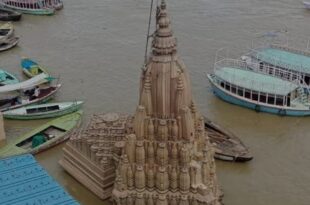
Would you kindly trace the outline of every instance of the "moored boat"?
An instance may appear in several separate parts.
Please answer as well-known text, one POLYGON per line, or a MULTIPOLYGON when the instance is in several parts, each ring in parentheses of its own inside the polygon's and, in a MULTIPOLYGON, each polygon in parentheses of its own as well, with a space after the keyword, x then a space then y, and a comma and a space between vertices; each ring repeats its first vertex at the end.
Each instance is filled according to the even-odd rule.
POLYGON ((55 9, 48 6, 45 0, 0 0, 2 5, 6 7, 17 11, 25 14, 40 15, 52 15, 55 13, 55 9))
POLYGON ((80 109, 83 103, 82 101, 77 101, 75 102, 69 102, 51 103, 35 105, 28 106, 6 111, 2 113, 4 118, 8 119, 27 120, 41 119, 58 117, 64 115, 77 111, 80 109))
POLYGON ((19 137, 0 149, 0 158, 4 158, 10 156, 19 155, 28 153, 35 154, 42 151, 46 150, 66 140, 69 138, 70 134, 80 123, 81 119, 82 111, 79 111, 54 119, 22 136, 19 137))
POLYGON ((0 44, 3 43, 5 43, 7 39, 13 36, 14 34, 14 27, 12 23, 10 22, 6 22, 8 23, 5 23, 1 25, 0 26, 0 44))
POLYGON ((215 158, 221 160, 227 161, 244 162, 252 160, 253 158, 248 149, 239 138, 232 133, 224 129, 207 118, 206 117, 204 118, 205 122, 205 128, 208 134, 210 142, 215 150, 215 158))
POLYGON ((303 5, 304 3, 305 8, 310 9, 310 2, 306 1, 303 1, 303 5))
POLYGON ((26 76, 30 78, 42 73, 48 74, 45 68, 44 68, 34 61, 28 58, 22 58, 21 63, 21 65, 23 72, 26 76))
MULTIPOLYGON (((248 54, 243 55, 241 58, 247 63, 250 68, 252 64, 257 66, 251 68, 259 72, 264 72, 265 74, 272 75, 279 78, 286 80, 292 81, 298 77, 296 76, 300 76, 306 85, 310 86, 310 51, 306 49, 300 49, 282 45, 273 44, 269 44, 260 48, 256 48, 251 50, 248 54), (289 75, 285 75, 282 73, 289 73, 289 75)), ((308 44, 310 45, 310 40, 308 44)))
MULTIPOLYGON (((223 100, 228 102, 234 104, 255 110, 259 112, 265 112, 285 116, 310 116, 310 110, 309 89, 299 76, 291 81, 282 79, 261 73, 255 72, 249 68, 245 62, 236 60, 225 59, 215 63, 214 74, 208 74, 207 76, 212 86, 214 94, 223 100), (304 87, 307 87, 308 92, 304 91, 304 87)), ((288 71, 285 75, 290 75, 288 71)))
POLYGON ((0 69, 0 86, 4 86, 6 85, 19 83, 19 81, 17 77, 4 70, 0 69))
POLYGON ((22 14, 16 11, 6 8, 0 6, 0 21, 19 21, 21 18, 22 14))
POLYGON ((4 111, 14 109, 33 104, 41 103, 46 102, 52 98, 60 88, 62 84, 52 85, 47 84, 47 82, 50 82, 50 77, 45 74, 41 74, 26 81, 14 84, 4 86, 0 87, 0 111, 4 111))
POLYGON ((11 37, 7 39, 7 40, 0 44, 0 52, 8 50, 14 47, 18 44, 19 40, 19 37, 11 37))

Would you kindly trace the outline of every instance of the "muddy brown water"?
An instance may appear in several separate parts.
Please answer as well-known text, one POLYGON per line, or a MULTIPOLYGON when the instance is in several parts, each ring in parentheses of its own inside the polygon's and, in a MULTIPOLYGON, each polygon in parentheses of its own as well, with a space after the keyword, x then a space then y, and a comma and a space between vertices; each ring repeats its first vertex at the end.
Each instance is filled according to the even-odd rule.
MULTIPOLYGON (((194 1, 178 0, 168 0, 168 8, 172 18, 173 28, 178 40, 178 49, 190 72, 194 97, 201 112, 217 123, 226 127, 239 136, 250 148, 255 158, 251 162, 244 164, 236 164, 217 161, 217 174, 225 194, 224 201, 227 205, 310 205, 310 118, 280 117, 256 112, 223 102, 214 96, 204 76, 204 72, 212 72, 216 50, 223 47, 235 45, 243 47, 250 44, 252 39, 260 32, 274 30, 287 30, 293 35, 310 36, 310 11, 303 9, 300 0, 198 0, 194 1)), ((21 37, 19 46, 7 52, 1 53, 0 67, 7 69, 23 79, 19 64, 20 57, 27 56, 36 59, 42 64, 47 66, 49 71, 64 85, 56 97, 56 101, 84 100, 85 122, 92 113, 114 111, 132 113, 137 105, 140 67, 143 61, 149 2, 142 0, 86 0, 65 0, 65 8, 52 17, 43 17, 24 15, 22 21, 15 23, 16 34, 21 37)), ((61 145, 36 156, 39 161, 81 204, 88 205, 109 204, 100 200, 66 173, 57 163, 62 156, 61 145)), ((28 129, 44 123, 44 121, 21 122, 13 121, 5 121, 9 140, 28 129)))

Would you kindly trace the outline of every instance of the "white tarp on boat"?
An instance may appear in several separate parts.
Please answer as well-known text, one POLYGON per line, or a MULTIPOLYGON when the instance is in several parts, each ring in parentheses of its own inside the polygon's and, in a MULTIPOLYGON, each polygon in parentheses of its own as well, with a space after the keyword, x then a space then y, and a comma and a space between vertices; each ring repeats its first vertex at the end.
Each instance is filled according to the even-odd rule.
POLYGON ((49 81, 49 75, 43 73, 31 78, 30 79, 19 83, 2 86, 0 88, 0 93, 4 93, 13 91, 22 90, 28 89, 47 82, 49 81))

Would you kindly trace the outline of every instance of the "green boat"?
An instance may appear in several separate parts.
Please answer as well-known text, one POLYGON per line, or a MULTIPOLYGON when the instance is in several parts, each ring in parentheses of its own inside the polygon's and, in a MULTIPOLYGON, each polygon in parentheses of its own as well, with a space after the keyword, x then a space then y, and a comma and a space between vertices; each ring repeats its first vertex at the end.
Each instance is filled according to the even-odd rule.
POLYGON ((81 107, 83 103, 82 101, 75 101, 77 102, 73 102, 51 103, 45 104, 26 106, 28 107, 23 107, 16 109, 6 111, 2 113, 4 118, 8 119, 27 120, 41 119, 59 117, 79 110, 81 107))
POLYGON ((66 140, 70 137, 70 133, 76 128, 80 125, 82 114, 82 110, 74 113, 60 117, 49 122, 12 141, 2 148, 0 148, 0 158, 3 158, 16 155, 27 154, 25 153, 35 154, 48 149, 66 140))
POLYGON ((4 86, 6 85, 19 83, 19 80, 12 74, 11 74, 4 70, 0 69, 0 86, 4 86))
POLYGON ((49 75, 45 68, 44 68, 34 61, 28 58, 22 58, 21 62, 21 66, 24 73, 27 77, 31 78, 42 73, 49 75))

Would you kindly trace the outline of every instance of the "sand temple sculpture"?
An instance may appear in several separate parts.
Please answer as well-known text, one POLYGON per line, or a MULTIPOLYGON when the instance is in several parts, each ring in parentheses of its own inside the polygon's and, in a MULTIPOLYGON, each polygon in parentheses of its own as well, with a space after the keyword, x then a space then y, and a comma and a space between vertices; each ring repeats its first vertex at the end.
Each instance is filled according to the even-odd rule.
POLYGON ((79 134, 73 136, 64 148, 64 156, 60 163, 67 171, 87 187, 103 199, 110 197, 116 205, 220 205, 220 193, 215 172, 214 154, 204 127, 204 120, 193 102, 190 82, 186 67, 177 54, 177 45, 171 29, 170 20, 167 13, 165 0, 162 0, 157 12, 156 23, 157 28, 153 36, 152 51, 141 76, 139 104, 134 115, 111 113, 94 116, 85 130, 79 134))

